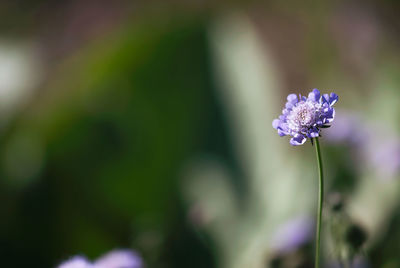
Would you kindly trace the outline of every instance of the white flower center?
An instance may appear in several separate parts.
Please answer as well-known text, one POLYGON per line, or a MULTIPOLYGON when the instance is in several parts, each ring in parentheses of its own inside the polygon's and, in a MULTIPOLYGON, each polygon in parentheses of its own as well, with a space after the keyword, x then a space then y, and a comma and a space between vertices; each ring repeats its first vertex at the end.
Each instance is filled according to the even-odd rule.
POLYGON ((302 101, 304 102, 300 102, 295 106, 287 117, 288 123, 289 128, 290 128, 295 131, 301 131, 314 125, 319 114, 320 106, 318 103, 311 102, 307 101, 306 102, 302 101))

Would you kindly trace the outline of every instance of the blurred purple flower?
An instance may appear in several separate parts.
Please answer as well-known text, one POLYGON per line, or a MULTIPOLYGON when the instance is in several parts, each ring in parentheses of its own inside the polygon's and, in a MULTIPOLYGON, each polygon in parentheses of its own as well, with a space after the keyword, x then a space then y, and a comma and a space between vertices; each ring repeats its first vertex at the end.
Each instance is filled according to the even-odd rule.
POLYGON ((400 140, 396 139, 389 139, 380 144, 380 146, 373 152, 369 148, 367 155, 369 161, 378 171, 382 178, 391 178, 395 176, 399 172, 400 168, 400 140))
POLYGON ((60 265, 59 264, 58 268, 91 268, 95 267, 85 258, 80 256, 75 256, 64 262, 60 265))
POLYGON ((279 119, 273 120, 272 125, 278 132, 279 136, 284 136, 288 135, 292 136, 290 144, 295 146, 304 144, 308 138, 314 138, 319 136, 320 128, 327 127, 327 124, 333 122, 335 115, 335 111, 332 106, 338 101, 338 96, 334 93, 321 95, 318 89, 314 89, 307 97, 299 95, 299 99, 295 94, 288 95, 286 104, 279 119))
POLYGON ((337 111, 340 115, 335 124, 335 129, 326 131, 326 138, 328 142, 336 143, 348 143, 355 152, 358 158, 366 162, 377 172, 379 177, 383 179, 392 178, 396 176, 400 170, 400 138, 386 126, 382 125, 377 126, 370 123, 366 123, 362 116, 356 115, 355 113, 343 111, 337 111))
POLYGON ((138 254, 130 250, 115 250, 106 254, 93 263, 89 262, 86 258, 79 256, 73 257, 60 265, 56 268, 143 268, 143 262, 138 254))
POLYGON ((103 256, 94 263, 95 268, 139 268, 143 267, 143 264, 141 259, 136 253, 131 251, 132 250, 116 250, 110 252, 103 256))
POLYGON ((272 248, 281 253, 291 252, 306 243, 312 238, 313 234, 314 225, 312 219, 307 217, 302 216, 294 219, 292 219, 282 225, 277 229, 272 238, 272 248))
POLYGON ((326 129, 326 137, 330 142, 334 143, 338 143, 347 142, 355 146, 361 146, 369 137, 371 133, 365 127, 362 121, 361 117, 354 113, 347 112, 340 110, 335 112, 339 115, 335 122, 335 129, 326 129))

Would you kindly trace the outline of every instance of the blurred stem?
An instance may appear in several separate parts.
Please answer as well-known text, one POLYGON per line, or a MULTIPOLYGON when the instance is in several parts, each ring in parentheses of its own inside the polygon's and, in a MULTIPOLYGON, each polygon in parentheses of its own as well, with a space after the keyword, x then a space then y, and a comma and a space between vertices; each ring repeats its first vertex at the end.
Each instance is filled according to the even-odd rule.
POLYGON ((321 154, 320 150, 319 139, 315 137, 315 147, 318 165, 319 175, 319 192, 318 207, 317 220, 316 241, 315 265, 315 268, 319 268, 320 266, 320 245, 321 235, 322 219, 323 197, 323 168, 321 154))

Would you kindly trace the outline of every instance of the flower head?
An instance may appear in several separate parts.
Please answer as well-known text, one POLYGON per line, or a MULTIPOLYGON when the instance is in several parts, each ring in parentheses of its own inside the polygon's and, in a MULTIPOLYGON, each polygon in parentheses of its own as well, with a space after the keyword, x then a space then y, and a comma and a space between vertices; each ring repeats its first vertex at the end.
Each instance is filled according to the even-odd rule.
POLYGON ((279 136, 284 136, 288 135, 292 136, 290 144, 295 146, 304 144, 308 138, 314 138, 320 136, 320 128, 329 127, 327 124, 331 123, 334 119, 335 113, 333 106, 338 100, 338 96, 334 93, 321 95, 318 89, 313 89, 313 91, 309 93, 308 98, 304 96, 293 94, 288 95, 286 105, 278 119, 273 120, 272 125, 278 132, 279 136))

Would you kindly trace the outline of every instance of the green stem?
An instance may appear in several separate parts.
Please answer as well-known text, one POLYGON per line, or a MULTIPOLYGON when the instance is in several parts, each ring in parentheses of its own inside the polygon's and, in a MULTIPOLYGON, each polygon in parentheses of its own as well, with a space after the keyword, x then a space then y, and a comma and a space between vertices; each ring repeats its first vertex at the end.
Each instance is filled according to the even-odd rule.
POLYGON ((315 264, 315 268, 319 268, 320 266, 320 245, 321 235, 322 219, 323 197, 323 186, 324 188, 323 181, 323 168, 321 155, 319 142, 318 138, 314 138, 315 143, 315 147, 318 165, 319 175, 319 192, 318 207, 317 222, 316 239, 316 243, 315 264))

